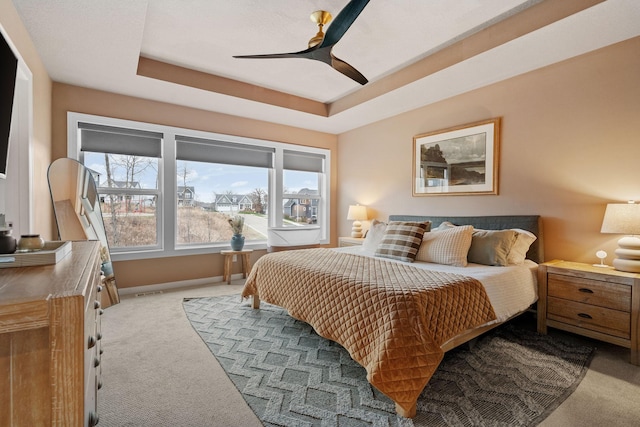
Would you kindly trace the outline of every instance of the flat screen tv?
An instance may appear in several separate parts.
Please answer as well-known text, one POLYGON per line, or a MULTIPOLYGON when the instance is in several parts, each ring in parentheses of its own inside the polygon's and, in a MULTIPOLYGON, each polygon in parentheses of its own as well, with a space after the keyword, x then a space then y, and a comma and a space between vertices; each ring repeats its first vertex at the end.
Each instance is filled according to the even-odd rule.
POLYGON ((18 63, 17 59, 4 37, 0 32, 0 178, 6 178, 8 164, 9 142, 11 123, 18 63))

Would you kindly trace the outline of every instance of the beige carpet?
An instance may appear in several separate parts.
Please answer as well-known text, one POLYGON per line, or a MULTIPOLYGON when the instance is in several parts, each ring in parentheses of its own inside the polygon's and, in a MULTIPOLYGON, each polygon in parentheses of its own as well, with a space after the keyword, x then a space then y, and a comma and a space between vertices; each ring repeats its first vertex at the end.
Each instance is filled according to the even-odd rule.
MULTIPOLYGON (((99 426, 185 426, 260 426, 261 424, 188 322, 182 307, 183 298, 240 293, 243 281, 239 280, 230 285, 217 283, 209 286, 136 297, 132 296, 123 297, 120 304, 107 309, 102 318, 103 341, 102 376, 103 386, 98 395, 99 426)), ((640 367, 628 364, 628 350, 603 343, 584 339, 588 343, 598 347, 589 371, 576 391, 540 425, 545 426, 598 426, 602 425, 635 426, 640 418, 640 367)))

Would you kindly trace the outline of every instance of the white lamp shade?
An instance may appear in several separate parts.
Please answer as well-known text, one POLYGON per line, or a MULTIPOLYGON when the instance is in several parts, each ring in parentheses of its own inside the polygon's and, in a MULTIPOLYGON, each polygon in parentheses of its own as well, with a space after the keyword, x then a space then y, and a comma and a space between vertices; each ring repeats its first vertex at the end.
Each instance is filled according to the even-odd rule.
POLYGON ((367 220, 367 211, 366 206, 356 205, 350 205, 348 211, 347 219, 350 220, 360 221, 367 220))
POLYGON ((608 204, 606 208, 601 230, 602 233, 611 233, 633 235, 640 235, 640 204, 630 203, 621 203, 617 204, 608 204))

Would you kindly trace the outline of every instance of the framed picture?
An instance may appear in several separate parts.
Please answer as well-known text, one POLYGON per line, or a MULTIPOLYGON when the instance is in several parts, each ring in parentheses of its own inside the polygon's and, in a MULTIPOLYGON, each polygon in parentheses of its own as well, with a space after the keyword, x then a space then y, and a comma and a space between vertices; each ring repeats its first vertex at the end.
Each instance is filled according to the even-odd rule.
POLYGON ((414 136, 413 141, 413 196, 450 195, 463 195, 498 194, 498 179, 500 128, 500 118, 492 119, 414 136))

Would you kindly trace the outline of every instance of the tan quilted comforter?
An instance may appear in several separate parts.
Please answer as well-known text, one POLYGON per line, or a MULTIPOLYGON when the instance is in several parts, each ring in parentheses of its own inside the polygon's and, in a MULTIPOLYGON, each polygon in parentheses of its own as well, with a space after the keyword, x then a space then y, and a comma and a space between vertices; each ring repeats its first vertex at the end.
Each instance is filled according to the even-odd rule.
POLYGON ((260 299, 287 309, 290 315, 311 325, 319 335, 337 342, 347 349, 354 360, 366 368, 368 381, 406 411, 412 411, 420 394, 443 358, 442 343, 468 329, 495 319, 495 314, 482 284, 475 279, 459 275, 419 269, 410 265, 386 261, 382 259, 342 253, 328 249, 307 249, 272 253, 262 257, 255 264, 246 282, 241 296, 246 297, 257 294, 260 299))

